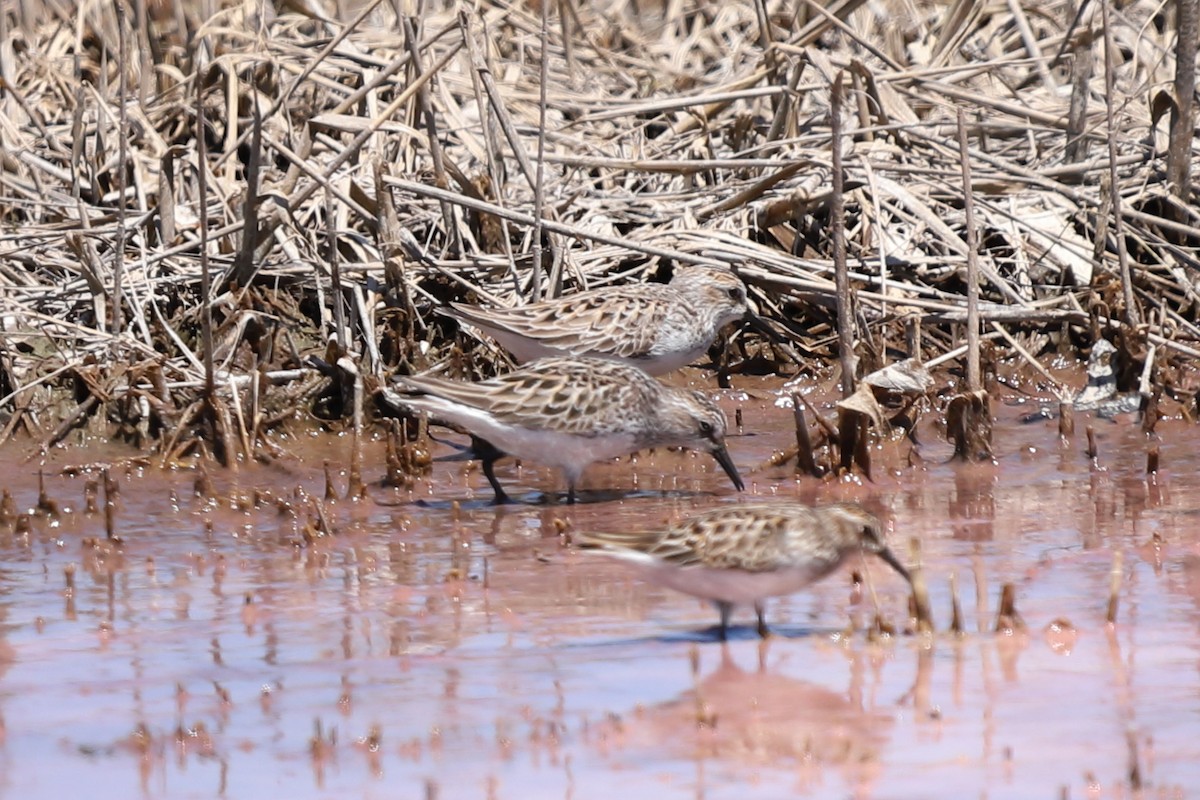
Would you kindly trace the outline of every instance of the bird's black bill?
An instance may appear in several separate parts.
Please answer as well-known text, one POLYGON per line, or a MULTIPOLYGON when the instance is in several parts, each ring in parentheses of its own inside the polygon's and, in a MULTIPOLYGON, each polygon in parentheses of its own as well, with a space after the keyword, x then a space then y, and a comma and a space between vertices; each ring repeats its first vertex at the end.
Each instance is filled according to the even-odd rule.
POLYGON ((878 552, 879 557, 900 574, 908 583, 912 584, 912 579, 908 570, 886 546, 878 552))
POLYGON ((736 467, 724 446, 720 446, 712 450, 712 454, 727 475, 731 480, 737 490, 743 491, 745 487, 736 467))
POLYGON ((742 321, 752 329, 764 335, 771 341, 777 343, 785 342, 786 338, 763 318, 752 311, 747 310, 742 321))

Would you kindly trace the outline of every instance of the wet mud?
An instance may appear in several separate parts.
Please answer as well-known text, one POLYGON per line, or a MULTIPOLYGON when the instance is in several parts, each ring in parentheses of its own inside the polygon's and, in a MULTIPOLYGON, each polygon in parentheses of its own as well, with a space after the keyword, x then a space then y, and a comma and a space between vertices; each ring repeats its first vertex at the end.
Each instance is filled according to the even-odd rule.
POLYGON ((661 452, 594 466, 585 473, 579 505, 562 504, 560 476, 535 465, 501 462, 496 472, 519 503, 495 508, 484 477, 474 465, 443 461, 411 491, 382 487, 384 445, 366 443, 365 498, 344 498, 351 442, 328 435, 289 444, 294 461, 211 475, 211 495, 197 496, 197 473, 128 465, 127 454, 98 447, 56 450, 42 463, 11 447, 1 455, 0 485, 11 493, 17 515, 0 527, 0 796, 156 797, 703 798, 854 797, 1185 797, 1200 783, 1198 666, 1200 662, 1200 434, 1180 420, 1163 419, 1150 439, 1132 419, 1102 420, 1080 415, 1073 440, 1060 441, 1056 421, 1020 424, 1026 406, 997 403, 995 464, 961 465, 931 423, 918 429, 920 443, 881 447, 872 481, 797 478, 792 464, 751 471, 794 441, 790 411, 776 406, 772 386, 749 383, 723 395, 727 410, 742 410, 743 432, 728 443, 748 485, 740 496, 707 455, 661 452), (774 637, 760 643, 751 609, 739 609, 728 645, 714 639, 715 610, 691 598, 643 584, 624 565, 570 547, 572 530, 658 526, 713 505, 772 497, 782 502, 857 500, 885 518, 893 548, 908 563, 917 544, 938 630, 932 638, 907 634, 907 586, 883 564, 857 560, 812 590, 768 604, 774 637), (118 486, 111 541, 102 509, 87 513, 84 489, 104 462, 118 486), (1013 584, 1016 616, 996 631, 1002 585, 1013 584), (39 467, 55 509, 37 509, 39 467), (961 605, 963 633, 950 633, 952 598, 961 605), (1144 471, 1150 446, 1160 448, 1158 474, 1144 471), (893 636, 871 633, 877 614, 896 629, 893 636), (1094 428, 1098 458, 1085 454, 1087 424, 1094 428), (336 497, 326 497, 324 462, 331 463, 336 497))

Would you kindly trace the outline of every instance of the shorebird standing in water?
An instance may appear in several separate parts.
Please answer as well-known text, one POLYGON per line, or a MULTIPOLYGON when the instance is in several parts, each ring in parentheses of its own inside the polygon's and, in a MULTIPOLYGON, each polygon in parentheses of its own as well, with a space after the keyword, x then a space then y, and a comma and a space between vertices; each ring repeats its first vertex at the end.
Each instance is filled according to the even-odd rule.
POLYGON ((735 605, 752 605, 756 612, 760 637, 770 634, 765 621, 765 599, 797 592, 835 571, 854 552, 874 553, 911 583, 909 572, 884 543, 878 519, 855 504, 843 503, 814 507, 776 502, 722 506, 681 521, 660 532, 573 533, 573 541, 585 548, 592 548, 637 565, 650 582, 714 602, 720 614, 719 637, 726 637, 732 611, 735 605))
POLYGON ((510 500, 494 475, 493 463, 505 454, 561 468, 568 482, 568 503, 575 503, 577 482, 585 468, 592 463, 654 447, 682 447, 711 453, 739 491, 745 487, 725 447, 726 417, 712 399, 699 391, 667 387, 638 368, 599 359, 575 358, 548 358, 535 361, 506 375, 471 383, 426 376, 395 378, 395 390, 383 390, 384 400, 393 407, 425 413, 434 420, 453 424, 476 436, 476 453, 499 504, 510 500))

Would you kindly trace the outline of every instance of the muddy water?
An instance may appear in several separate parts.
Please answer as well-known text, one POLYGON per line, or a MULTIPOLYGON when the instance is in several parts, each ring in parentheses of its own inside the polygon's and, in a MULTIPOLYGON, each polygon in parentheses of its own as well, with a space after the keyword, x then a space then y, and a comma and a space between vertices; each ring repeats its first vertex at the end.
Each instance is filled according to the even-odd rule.
MULTIPOLYGON (((1083 417, 1076 440, 1061 446, 1054 423, 1017 424, 1018 408, 999 407, 995 466, 953 465, 935 430, 923 427, 916 456, 903 444, 884 453, 873 482, 798 481, 786 465, 747 475, 748 494, 809 502, 858 499, 886 516, 896 549, 909 561, 908 539, 918 539, 940 633, 930 642, 904 635, 873 641, 865 631, 876 610, 899 627, 906 618, 904 586, 885 566, 854 564, 874 592, 853 589, 849 570, 767 609, 777 636, 760 645, 745 611, 727 647, 710 636, 715 611, 690 598, 644 585, 619 565, 564 546, 571 529, 657 525, 702 508, 741 501, 709 458, 664 452, 590 469, 580 506, 556 503, 560 478, 532 465, 498 470, 521 505, 496 509, 479 471, 444 462, 410 494, 371 485, 366 500, 323 503, 333 535, 302 544, 314 505, 296 492, 323 497, 322 459, 347 464, 351 445, 342 438, 293 443, 294 462, 214 477, 216 500, 195 497, 195 474, 121 465, 110 472, 121 484, 115 522, 121 545, 106 544, 103 515, 83 512, 84 483, 96 473, 64 475, 61 468, 114 457, 111 452, 57 451, 45 465, 47 494, 61 506, 58 518, 35 517, 28 532, 0 529, 0 797, 33 797, 410 797, 464 798, 1097 797, 1188 796, 1200 782, 1200 498, 1193 479, 1200 467, 1200 433, 1179 421, 1159 424, 1162 472, 1144 476, 1146 440, 1132 421, 1093 421, 1100 455, 1095 465, 1084 453, 1083 417), (1025 631, 993 634, 1000 586, 1013 582, 1025 631), (1118 625, 1105 624, 1114 561, 1120 557, 1118 625), (948 635, 953 578, 962 607, 966 635, 948 635), (253 504, 254 489, 291 502, 253 504)), ((728 408, 742 407, 746 435, 731 438, 730 450, 745 472, 791 442, 790 412, 775 407, 766 388, 751 386, 749 395, 728 393, 728 408)), ((23 510, 37 504, 37 467, 9 448, 0 478, 23 510)), ((369 464, 382 464, 382 446, 367 445, 369 464)))

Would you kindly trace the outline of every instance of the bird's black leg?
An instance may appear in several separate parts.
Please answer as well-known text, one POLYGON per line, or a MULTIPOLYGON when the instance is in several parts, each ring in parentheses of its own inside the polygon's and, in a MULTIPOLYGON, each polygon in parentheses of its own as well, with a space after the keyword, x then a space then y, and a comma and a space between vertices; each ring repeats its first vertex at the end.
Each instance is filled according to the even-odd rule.
POLYGON ((492 504, 499 505, 512 502, 510 496, 505 492, 495 475, 494 470, 494 463, 507 455, 489 442, 472 434, 471 439, 471 445, 474 457, 480 460, 482 470, 495 494, 492 504))
POLYGON ((761 601, 754 604, 757 617, 757 631, 760 637, 766 640, 770 635, 770 631, 765 621, 765 603, 761 601))
POLYGON ((576 498, 575 485, 573 481, 569 483, 568 489, 567 500, 567 504, 576 504, 576 498))
POLYGON ((720 616, 720 622, 718 632, 720 641, 726 641, 728 637, 728 630, 733 608, 733 604, 725 601, 716 601, 716 605, 720 616))
POLYGON ((494 491, 495 495, 493 501, 493 505, 502 505, 512 502, 511 498, 503 489, 495 475, 493 468, 496 458, 490 458, 488 459, 481 459, 481 464, 482 470, 494 491))

